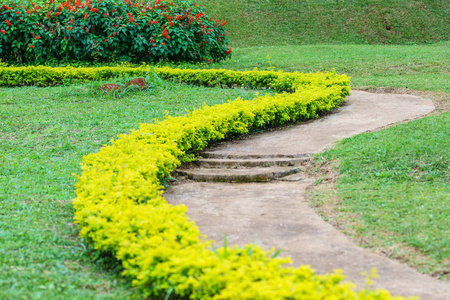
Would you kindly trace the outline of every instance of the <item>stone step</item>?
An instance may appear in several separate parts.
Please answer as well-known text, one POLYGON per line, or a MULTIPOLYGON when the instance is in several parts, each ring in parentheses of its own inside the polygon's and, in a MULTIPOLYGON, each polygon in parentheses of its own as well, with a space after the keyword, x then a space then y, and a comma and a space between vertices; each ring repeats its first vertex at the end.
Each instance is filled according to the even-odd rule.
POLYGON ((176 170, 176 173, 180 175, 185 176, 190 179, 198 181, 221 182, 264 182, 299 172, 301 168, 295 167, 265 167, 261 168, 253 168, 231 169, 219 169, 205 168, 187 169, 181 168, 176 170))
POLYGON ((235 154, 223 153, 216 151, 204 151, 200 153, 201 158, 214 159, 272 159, 289 158, 296 159, 305 158, 309 158, 311 157, 313 153, 304 153, 292 155, 281 155, 253 154, 235 154))
POLYGON ((278 167, 296 166, 300 165, 309 159, 305 157, 295 158, 283 157, 278 158, 246 158, 242 159, 238 158, 199 158, 195 161, 185 164, 184 167, 189 168, 230 168, 234 169, 238 168, 261 167, 265 167, 280 166, 278 167))

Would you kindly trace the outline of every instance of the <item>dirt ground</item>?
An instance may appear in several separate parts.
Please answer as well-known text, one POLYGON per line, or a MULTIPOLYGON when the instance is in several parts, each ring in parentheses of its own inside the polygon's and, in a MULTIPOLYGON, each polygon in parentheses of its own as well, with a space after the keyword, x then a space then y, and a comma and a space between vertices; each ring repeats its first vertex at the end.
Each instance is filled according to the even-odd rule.
MULTIPOLYGON (((356 245, 346 236, 324 220, 309 206, 306 195, 316 179, 307 172, 301 172, 287 178, 263 183, 219 183, 186 181, 175 185, 164 193, 164 197, 173 205, 183 204, 188 207, 188 217, 195 221, 201 232, 220 245, 226 233, 229 245, 259 244, 266 249, 274 248, 283 250, 282 255, 291 257, 294 265, 310 264, 318 273, 331 272, 335 269, 342 269, 347 278, 361 288, 365 287, 365 279, 360 272, 370 272, 370 268, 377 268, 380 278, 375 281, 374 287, 387 289, 394 295, 416 295, 424 299, 450 299, 450 285, 419 273, 406 265, 371 252, 356 245)), ((346 105, 321 119, 286 128, 252 136, 242 140, 216 145, 214 149, 208 149, 219 155, 244 157, 255 155, 300 155, 319 152, 332 145, 334 141, 360 133, 377 129, 406 120, 418 118, 432 112, 435 106, 431 100, 412 95, 378 94, 352 90, 352 96, 348 98, 346 105)))

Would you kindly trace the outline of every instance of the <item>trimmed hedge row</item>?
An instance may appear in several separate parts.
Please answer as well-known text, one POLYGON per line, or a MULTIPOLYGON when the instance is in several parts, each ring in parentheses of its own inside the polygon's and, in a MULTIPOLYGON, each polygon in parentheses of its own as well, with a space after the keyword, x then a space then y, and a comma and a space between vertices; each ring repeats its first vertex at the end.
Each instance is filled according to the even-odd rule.
POLYGON ((42 66, 12 67, 4 66, 0 65, 0 86, 22 86, 27 85, 44 86, 48 86, 60 84, 66 81, 87 82, 94 80, 103 80, 116 77, 133 76, 144 76, 150 72, 154 72, 159 76, 168 80, 175 80, 181 82, 195 85, 212 86, 226 86, 231 87, 235 86, 257 88, 272 88, 279 92, 293 92, 295 88, 298 89, 308 85, 323 85, 327 86, 334 85, 348 86, 348 78, 345 76, 337 76, 331 72, 318 75, 312 73, 308 74, 296 72, 292 73, 288 73, 281 71, 236 71, 221 69, 181 69, 166 67, 162 67, 158 68, 145 65, 138 67, 119 66, 115 67, 100 67, 96 68, 84 67, 58 67, 58 68, 42 66))
POLYGON ((121 135, 108 146, 104 147, 97 153, 86 156, 76 187, 77 196, 73 201, 76 222, 81 226, 80 235, 90 241, 96 249, 113 254, 124 266, 123 274, 132 279, 134 285, 142 288, 146 296, 155 299, 164 299, 175 295, 182 299, 397 299, 384 290, 355 292, 352 284, 341 282, 344 276, 339 273, 318 275, 308 265, 297 268, 283 267, 290 259, 273 258, 272 254, 255 245, 248 245, 243 248, 223 248, 211 250, 212 242, 204 239, 195 224, 185 216, 186 206, 171 206, 162 197, 163 187, 161 183, 182 161, 192 160, 194 153, 206 147, 209 142, 223 139, 238 134, 248 133, 251 129, 316 117, 320 112, 327 111, 339 105, 349 93, 349 77, 335 73, 295 74, 276 72, 236 72, 220 70, 185 70, 162 68, 156 70, 160 75, 186 82, 206 83, 214 73, 217 85, 225 81, 239 85, 246 84, 280 88, 284 86, 296 92, 259 97, 249 101, 239 99, 220 105, 201 107, 184 116, 168 118, 154 124, 141 124, 140 128, 127 135, 121 135))

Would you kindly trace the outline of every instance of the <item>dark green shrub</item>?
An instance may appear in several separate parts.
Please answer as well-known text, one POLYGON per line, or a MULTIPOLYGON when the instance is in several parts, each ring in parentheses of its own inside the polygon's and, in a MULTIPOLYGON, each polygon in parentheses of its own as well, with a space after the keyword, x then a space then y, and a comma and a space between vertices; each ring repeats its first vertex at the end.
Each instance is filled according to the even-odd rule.
POLYGON ((224 60, 231 54, 224 28, 225 23, 207 16, 203 8, 190 0, 176 1, 160 0, 145 2, 106 0, 69 1, 59 4, 53 2, 40 6, 28 1, 13 0, 0 6, 0 58, 4 61, 12 63, 44 63, 48 61, 107 61, 122 60, 135 62, 168 60, 177 61, 203 61, 208 62, 224 60))

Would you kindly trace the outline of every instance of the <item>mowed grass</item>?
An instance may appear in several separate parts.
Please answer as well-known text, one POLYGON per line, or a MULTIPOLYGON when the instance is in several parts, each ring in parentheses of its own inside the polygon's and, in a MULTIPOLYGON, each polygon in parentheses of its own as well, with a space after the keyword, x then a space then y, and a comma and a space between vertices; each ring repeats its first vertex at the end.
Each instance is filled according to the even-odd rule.
POLYGON ((423 272, 448 280, 450 268, 450 169, 450 112, 447 112, 402 124, 383 130, 351 137, 340 142, 332 149, 320 154, 319 160, 337 161, 341 175, 337 184, 337 196, 331 204, 324 195, 315 197, 314 204, 323 210, 332 205, 335 213, 325 215, 339 224, 364 246, 376 249, 390 257, 394 257, 407 262, 423 272))
POLYGON ((261 70, 267 70, 272 69, 277 70, 307 72, 330 71, 335 70, 339 73, 344 73, 352 77, 352 84, 354 88, 371 86, 376 87, 385 87, 404 88, 416 90, 450 93, 450 42, 442 42, 437 44, 408 46, 400 45, 317 45, 239 48, 234 50, 233 56, 230 60, 211 66, 215 68, 220 67, 230 69, 240 70, 257 68, 261 70))
POLYGON ((202 0, 197 2, 203 4, 208 14, 215 18, 226 20, 228 33, 233 47, 266 46, 328 44, 421 44, 442 41, 450 41, 450 2, 446 0, 307 0, 300 1, 286 0, 202 0))
POLYGON ((141 123, 163 118, 166 110, 172 115, 184 114, 186 109, 191 110, 204 104, 211 105, 240 97, 247 99, 254 97, 253 91, 195 87, 167 83, 148 91, 130 93, 120 98, 101 96, 88 85, 80 86, 0 88, 0 299, 116 299, 143 298, 119 275, 121 266, 106 257, 99 257, 78 235, 78 229, 73 223, 73 211, 71 200, 74 196, 75 177, 71 173, 80 173, 80 164, 84 155, 95 152, 119 134, 129 132, 141 123))

